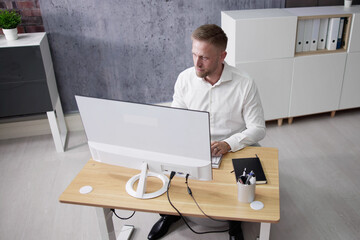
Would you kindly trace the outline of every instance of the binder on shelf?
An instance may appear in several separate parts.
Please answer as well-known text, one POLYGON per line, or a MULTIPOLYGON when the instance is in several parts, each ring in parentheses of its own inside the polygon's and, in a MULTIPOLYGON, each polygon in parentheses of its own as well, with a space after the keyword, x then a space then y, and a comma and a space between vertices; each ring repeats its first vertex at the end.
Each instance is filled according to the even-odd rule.
POLYGON ((348 46, 347 45, 347 37, 345 37, 349 35, 348 30, 349 30, 347 26, 348 26, 349 22, 349 18, 345 17, 344 20, 343 32, 342 37, 342 47, 348 46))
POLYGON ((310 51, 316 51, 317 49, 317 43, 319 34, 320 20, 321 19, 313 19, 312 26, 312 36, 310 46, 310 51))
POLYGON ((343 30, 345 18, 343 17, 341 18, 340 19, 339 30, 338 32, 337 45, 336 49, 340 49, 342 46, 342 42, 343 30))
POLYGON ((304 36, 303 47, 302 52, 310 51, 311 40, 312 36, 312 30, 313 20, 311 19, 307 19, 309 20, 305 20, 304 36))
POLYGON ((296 52, 302 52, 304 36, 305 21, 303 20, 299 20, 298 23, 297 27, 297 31, 296 48, 296 52))
POLYGON ((330 18, 329 22, 327 38, 326 45, 326 49, 331 50, 336 50, 337 45, 338 31, 339 33, 340 18, 330 18))
POLYGON ((320 19, 319 33, 318 40, 318 44, 317 49, 321 50, 324 49, 325 49, 327 35, 328 27, 329 18, 324 18, 320 19))

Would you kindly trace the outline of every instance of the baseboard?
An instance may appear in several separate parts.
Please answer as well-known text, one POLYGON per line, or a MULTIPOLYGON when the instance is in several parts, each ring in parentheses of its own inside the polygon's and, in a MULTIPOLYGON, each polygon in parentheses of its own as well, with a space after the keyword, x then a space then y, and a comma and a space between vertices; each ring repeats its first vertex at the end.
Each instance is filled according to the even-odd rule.
MULTIPOLYGON (((0 139, 8 139, 25 137, 43 135, 51 134, 50 126, 46 115, 39 115, 39 116, 28 118, 12 119, 14 120, 0 123, 0 139)), ((81 131, 84 129, 81 120, 79 112, 65 115, 65 119, 68 131, 81 131)))

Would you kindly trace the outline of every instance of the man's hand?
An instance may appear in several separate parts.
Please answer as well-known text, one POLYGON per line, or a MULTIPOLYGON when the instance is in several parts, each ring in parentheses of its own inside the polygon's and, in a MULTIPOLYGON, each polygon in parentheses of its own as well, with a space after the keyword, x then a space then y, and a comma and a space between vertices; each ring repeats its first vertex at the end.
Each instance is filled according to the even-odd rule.
POLYGON ((211 150, 212 156, 220 156, 224 154, 225 154, 231 150, 230 146, 224 141, 216 141, 211 143, 211 150))

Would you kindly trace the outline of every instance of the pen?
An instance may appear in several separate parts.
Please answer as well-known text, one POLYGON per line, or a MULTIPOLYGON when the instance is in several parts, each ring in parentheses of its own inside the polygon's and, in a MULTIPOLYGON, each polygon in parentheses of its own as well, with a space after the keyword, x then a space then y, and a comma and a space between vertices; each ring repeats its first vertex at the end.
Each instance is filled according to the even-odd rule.
POLYGON ((254 175, 254 172, 252 171, 248 174, 247 179, 245 183, 247 185, 249 185, 250 178, 254 175))
POLYGON ((246 176, 246 168, 244 168, 242 176, 246 176))
POLYGON ((254 176, 253 175, 250 179, 250 185, 255 184, 256 184, 256 177, 254 176))

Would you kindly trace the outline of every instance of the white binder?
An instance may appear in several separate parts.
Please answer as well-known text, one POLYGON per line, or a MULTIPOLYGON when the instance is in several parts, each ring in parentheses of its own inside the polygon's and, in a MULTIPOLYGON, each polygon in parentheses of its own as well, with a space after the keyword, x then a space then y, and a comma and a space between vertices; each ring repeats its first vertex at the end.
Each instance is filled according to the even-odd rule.
POLYGON ((325 49, 327 35, 328 27, 329 18, 324 18, 320 19, 320 25, 319 29, 318 44, 317 49, 325 49))
POLYGON ((311 19, 307 19, 309 20, 305 20, 304 37, 303 48, 303 52, 310 51, 311 40, 312 36, 312 30, 313 20, 311 19))
POLYGON ((299 20, 298 22, 297 29, 297 33, 296 48, 296 52, 302 52, 304 36, 305 21, 303 20, 299 20))
POLYGON ((327 38, 326 45, 326 49, 331 50, 336 50, 338 34, 339 28, 340 18, 330 18, 329 22, 327 38))
POLYGON ((320 20, 321 19, 313 19, 312 30, 312 37, 310 47, 310 51, 316 51, 317 49, 317 43, 319 34, 320 20))

